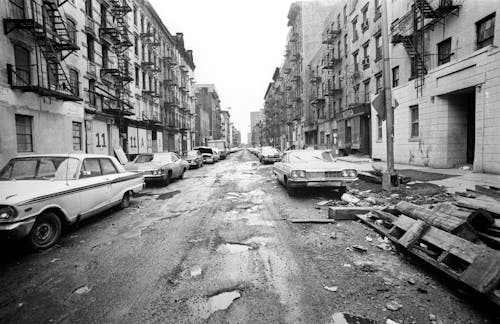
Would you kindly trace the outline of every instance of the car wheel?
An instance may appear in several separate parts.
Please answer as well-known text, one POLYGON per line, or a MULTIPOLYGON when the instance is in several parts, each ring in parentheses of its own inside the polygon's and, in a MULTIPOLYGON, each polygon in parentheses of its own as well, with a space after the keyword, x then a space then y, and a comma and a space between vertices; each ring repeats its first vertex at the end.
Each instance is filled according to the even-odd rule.
POLYGON ((339 187, 338 190, 339 194, 342 195, 347 192, 347 188, 345 186, 343 187, 339 187))
POLYGON ((171 175, 171 171, 168 171, 164 176, 162 180, 163 187, 164 186, 168 186, 170 183, 171 175))
POLYGON ((183 179, 185 171, 187 170, 185 169, 184 168, 181 174, 180 173, 179 179, 183 179))
POLYGON ((55 213, 51 212, 47 212, 38 216, 27 238, 29 244, 32 249, 37 250, 43 250, 47 249, 51 247, 58 242, 62 232, 62 224, 60 219, 55 213))
POLYGON ((120 203, 120 208, 124 209, 129 207, 130 205, 130 194, 129 192, 125 192, 120 203))

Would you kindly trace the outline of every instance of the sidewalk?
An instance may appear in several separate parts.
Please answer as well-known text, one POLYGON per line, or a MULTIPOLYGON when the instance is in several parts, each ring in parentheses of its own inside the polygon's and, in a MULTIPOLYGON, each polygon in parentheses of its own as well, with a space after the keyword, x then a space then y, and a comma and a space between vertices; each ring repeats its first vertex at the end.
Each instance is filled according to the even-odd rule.
MULTIPOLYGON (((408 169, 432 173, 442 174, 452 176, 446 179, 434 181, 429 181, 429 183, 444 186, 448 192, 453 193, 457 191, 464 191, 467 189, 474 189, 476 185, 484 185, 498 187, 500 188, 500 175, 481 173, 457 169, 439 169, 427 167, 404 164, 395 164, 395 171, 408 169)), ((338 157, 337 160, 346 165, 356 169, 359 172, 373 171, 372 165, 376 166, 379 169, 386 170, 386 162, 373 162, 369 157, 361 156, 346 156, 342 157, 338 157)))

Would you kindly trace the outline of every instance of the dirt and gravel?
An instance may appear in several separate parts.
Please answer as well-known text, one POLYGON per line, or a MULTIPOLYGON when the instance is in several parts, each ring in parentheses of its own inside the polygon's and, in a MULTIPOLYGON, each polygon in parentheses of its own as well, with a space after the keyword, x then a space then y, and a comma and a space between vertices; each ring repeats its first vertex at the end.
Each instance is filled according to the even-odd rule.
POLYGON ((77 226, 67 229, 59 245, 42 253, 29 253, 13 242, 2 242, 0 249, 0 322, 5 323, 252 323, 335 323, 339 312, 362 316, 383 324, 388 319, 401 323, 481 323, 500 323, 500 311, 464 288, 388 244, 372 230, 357 222, 348 221, 331 224, 292 224, 286 219, 312 217, 327 218, 327 208, 318 208, 314 203, 321 199, 339 199, 338 193, 319 191, 302 192, 291 198, 272 176, 271 165, 261 166, 255 157, 246 151, 240 151, 224 161, 188 172, 183 180, 177 181, 166 187, 149 187, 133 200, 132 206, 125 210, 111 210, 77 226), (355 245, 363 247, 366 251, 355 249, 355 245))

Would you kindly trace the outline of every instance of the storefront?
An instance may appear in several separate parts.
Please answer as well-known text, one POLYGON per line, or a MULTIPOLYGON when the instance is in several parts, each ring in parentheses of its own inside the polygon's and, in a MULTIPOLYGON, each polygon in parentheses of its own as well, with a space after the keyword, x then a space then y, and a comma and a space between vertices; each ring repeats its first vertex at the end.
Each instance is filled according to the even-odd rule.
POLYGON ((371 135, 370 112, 370 104, 360 104, 349 108, 340 112, 336 115, 338 134, 338 144, 339 154, 344 154, 345 155, 353 153, 371 155, 371 135))

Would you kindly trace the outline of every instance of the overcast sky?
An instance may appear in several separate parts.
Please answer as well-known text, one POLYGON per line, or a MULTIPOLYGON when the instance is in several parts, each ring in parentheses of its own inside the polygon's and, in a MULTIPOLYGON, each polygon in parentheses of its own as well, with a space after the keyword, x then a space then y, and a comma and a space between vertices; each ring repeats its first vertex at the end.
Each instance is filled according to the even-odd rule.
POLYGON ((197 83, 214 83, 219 93, 222 109, 230 107, 231 120, 242 133, 242 141, 246 142, 247 134, 250 130, 250 111, 255 111, 263 108, 265 92, 275 68, 282 63, 287 31, 287 14, 292 0, 179 0, 149 0, 171 33, 183 32, 186 49, 193 49, 194 61, 196 66, 195 75, 197 83))

